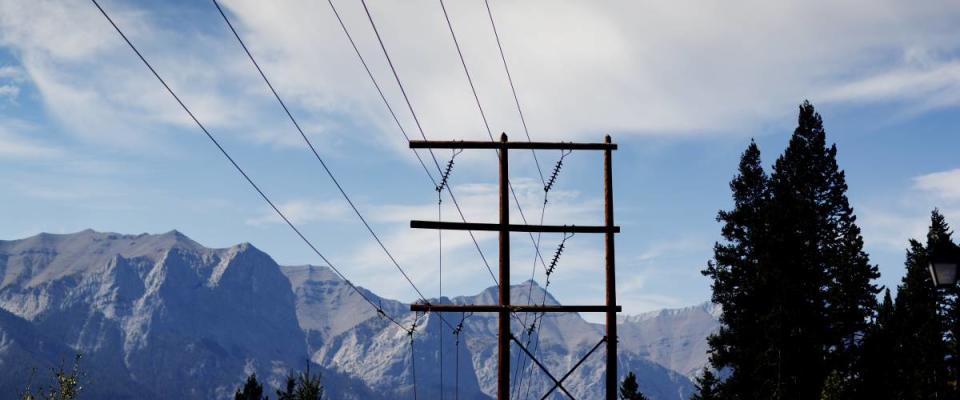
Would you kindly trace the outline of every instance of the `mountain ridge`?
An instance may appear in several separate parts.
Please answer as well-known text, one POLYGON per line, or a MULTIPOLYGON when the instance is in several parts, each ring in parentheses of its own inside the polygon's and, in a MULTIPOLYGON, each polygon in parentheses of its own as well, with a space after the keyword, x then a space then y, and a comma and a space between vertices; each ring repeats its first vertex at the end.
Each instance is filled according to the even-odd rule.
MULTIPOLYGON (((95 365, 149 398, 228 398, 247 373, 256 372, 270 385, 277 387, 287 370, 300 369, 307 358, 321 366, 330 393, 346 398, 391 398, 413 395, 413 376, 409 366, 411 341, 405 332, 381 318, 369 304, 326 266, 281 266, 249 242, 218 249, 208 249, 176 230, 156 235, 130 235, 86 230, 71 234, 41 234, 18 240, 0 242, 0 306, 38 331, 48 333, 65 348, 89 354, 95 365), (197 387, 198 381, 210 381, 209 387, 197 387), (170 385, 184 388, 170 391, 170 385)), ((457 338, 431 314, 425 317, 412 341, 417 366, 418 396, 439 397, 440 369, 460 363, 460 390, 465 399, 487 399, 495 389, 495 318, 478 314, 466 320, 463 331, 464 345, 456 348, 457 338), (444 336, 443 359, 435 338, 444 336)), ((573 314, 559 314, 543 319, 541 357, 554 373, 566 369, 602 336, 602 329, 573 314)), ((645 342, 634 349, 622 344, 621 362, 636 371, 654 399, 682 399, 693 388, 683 368, 705 360, 677 360, 643 353, 645 342)), ((597 352, 567 382, 588 397, 599 389, 601 352, 597 352)), ((357 288, 408 327, 414 322, 407 304, 379 296, 364 288, 357 288)), ((534 299, 546 294, 548 304, 557 302, 534 281, 513 285, 513 302, 523 303, 528 289, 535 290, 534 299)), ((489 288, 475 295, 446 298, 442 301, 460 304, 491 302, 496 288, 489 288)), ((533 382, 533 391, 547 389, 546 380, 534 374, 527 382, 533 382)), ((0 319, 0 332, 8 325, 22 332, 26 327, 0 319)), ((450 372, 444 379, 444 392, 454 391, 450 372)), ((620 326, 649 323, 624 317, 620 326)), ((525 329, 515 323, 515 333, 525 329)), ((7 355, 0 349, 0 362, 7 355)))

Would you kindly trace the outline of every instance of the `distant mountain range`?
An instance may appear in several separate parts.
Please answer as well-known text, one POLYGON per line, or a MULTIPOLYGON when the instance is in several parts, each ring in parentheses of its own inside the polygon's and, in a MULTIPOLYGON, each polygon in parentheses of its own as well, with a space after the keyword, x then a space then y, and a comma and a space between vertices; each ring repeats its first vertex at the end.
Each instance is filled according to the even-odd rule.
MULTIPOLYGON (((126 235, 88 231, 65 235, 43 234, 20 240, 0 241, 0 368, 0 397, 12 397, 31 380, 42 381, 48 368, 83 353, 82 364, 88 372, 87 398, 132 399, 228 399, 250 372, 276 387, 288 371, 304 369, 308 359, 322 372, 329 399, 412 399, 415 379, 418 399, 439 399, 442 374, 444 396, 452 398, 458 385, 460 399, 492 399, 496 384, 496 316, 476 314, 465 320, 458 354, 454 333, 433 314, 423 318, 411 346, 409 335, 381 317, 367 302, 325 266, 280 266, 265 253, 246 243, 223 249, 208 249, 176 231, 158 235, 126 235), (411 369, 411 353, 417 369, 411 369)), ((653 400, 686 400, 692 391, 691 379, 707 362, 705 337, 717 327, 718 309, 708 304, 619 318, 621 336, 619 360, 620 372, 635 371, 644 392, 653 400)), ((585 321, 577 314, 553 314, 544 319, 538 347, 541 359, 557 376, 564 373, 603 336, 602 326, 585 321)), ((604 352, 601 348, 568 379, 565 386, 580 398, 601 398, 604 352)), ((414 321, 408 305, 359 289, 407 327, 414 321)), ((548 378, 536 371, 523 374, 522 392, 538 398, 550 387, 548 378)), ((477 295, 429 300, 434 303, 493 304, 497 296, 495 287, 477 295)), ((545 292, 532 281, 512 287, 513 301, 520 304, 530 288, 538 299, 545 292)), ((513 331, 519 336, 524 327, 514 321, 513 331)), ((450 314, 446 317, 458 323, 460 317, 450 314)), ((548 305, 557 302, 546 292, 548 305)))

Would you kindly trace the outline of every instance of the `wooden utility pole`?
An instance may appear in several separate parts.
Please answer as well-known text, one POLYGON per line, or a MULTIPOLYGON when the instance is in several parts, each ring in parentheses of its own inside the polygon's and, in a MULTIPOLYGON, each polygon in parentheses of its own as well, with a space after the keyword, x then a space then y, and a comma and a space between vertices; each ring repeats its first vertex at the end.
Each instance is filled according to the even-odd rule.
POLYGON ((499 224, 483 223, 428 221, 411 221, 411 228, 481 231, 497 231, 499 235, 499 273, 498 304, 465 305, 439 304, 411 304, 411 311, 430 312, 496 312, 498 316, 498 339, 497 400, 507 400, 510 395, 510 345, 511 341, 539 367, 554 385, 542 398, 546 398, 556 389, 574 398, 562 384, 577 368, 605 342, 607 355, 606 364, 605 399, 615 400, 618 386, 617 361, 617 341, 616 314, 622 309, 616 302, 614 234, 621 230, 614 223, 612 175, 612 151, 617 149, 617 145, 612 143, 609 135, 603 143, 527 142, 509 142, 505 133, 499 142, 473 141, 410 141, 410 148, 449 149, 493 149, 499 152, 499 224), (509 211, 509 153, 510 149, 559 150, 603 150, 604 225, 597 226, 553 225, 520 225, 510 224, 509 211), (511 232, 570 233, 603 233, 605 237, 605 305, 510 305, 510 236, 511 232), (565 374, 559 380, 510 332, 510 314, 519 312, 546 313, 571 312, 602 312, 606 314, 606 335, 565 374))
MULTIPOLYGON (((604 212, 605 226, 608 230, 605 234, 605 273, 606 277, 605 288, 607 310, 606 315, 606 331, 607 343, 606 376, 607 400, 615 400, 616 390, 618 385, 617 362, 617 347, 618 343, 616 313, 610 307, 616 304, 615 254, 614 243, 614 234, 612 230, 614 226, 613 191, 612 176, 612 150, 608 148, 604 152, 603 160, 604 194, 604 212)), ((611 138, 608 134, 605 138, 605 143, 610 144, 611 138)))
MULTIPOLYGON (((510 321, 509 310, 505 307, 510 304, 510 233, 508 229, 509 223, 509 196, 508 191, 509 177, 508 151, 505 146, 499 151, 499 240, 499 290, 498 303, 501 308, 498 317, 498 382, 497 387, 498 399, 510 394, 510 361, 511 357, 510 350, 510 321)), ((507 144, 507 137, 504 132, 501 136, 501 144, 507 144)))

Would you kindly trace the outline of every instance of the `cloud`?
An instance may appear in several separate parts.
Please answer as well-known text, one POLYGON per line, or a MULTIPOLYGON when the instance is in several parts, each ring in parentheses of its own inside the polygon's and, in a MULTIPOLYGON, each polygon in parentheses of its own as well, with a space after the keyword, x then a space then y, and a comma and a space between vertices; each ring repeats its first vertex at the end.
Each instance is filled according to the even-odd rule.
POLYGON ((929 216, 932 209, 937 208, 950 220, 960 220, 960 168, 921 175, 913 178, 911 190, 894 199, 892 203, 882 205, 874 204, 858 207, 859 223, 863 229, 866 244, 882 249, 895 249, 899 251, 905 248, 910 239, 921 239, 925 237, 929 223, 929 216))
MULTIPOLYGON (((805 97, 851 102, 869 101, 867 94, 885 87, 881 80, 935 80, 952 68, 954 60, 934 55, 960 48, 960 40, 949 34, 960 15, 960 11, 945 0, 916 5, 893 1, 825 1, 708 3, 690 0, 670 2, 493 2, 492 6, 532 132, 537 139, 595 137, 604 132, 663 134, 740 131, 762 125, 793 111, 795 104, 805 97), (912 77, 896 72, 920 58, 918 48, 926 50, 929 77, 912 77), (851 84, 852 76, 875 74, 873 79, 851 84)), ((358 118, 379 114, 384 132, 394 131, 328 7, 320 2, 291 2, 266 6, 257 1, 230 1, 227 6, 236 14, 256 51, 269 54, 269 69, 279 71, 277 84, 306 104, 322 107, 337 107, 358 118)), ((486 136, 436 2, 371 2, 371 10, 429 137, 482 138, 486 136)), ((448 8, 494 131, 518 131, 519 125, 482 2, 456 2, 448 8)), ((396 109, 403 111, 402 101, 359 4, 341 1, 336 3, 396 109)), ((922 102, 929 93, 911 89, 902 95, 894 89, 884 90, 887 96, 922 102)), ((408 127, 414 126, 405 113, 400 113, 408 127)), ((906 88, 910 83, 898 83, 892 86, 906 88)))
POLYGON ((21 89, 19 84, 23 79, 23 75, 21 70, 14 66, 7 65, 5 66, 0 66, 0 98, 7 98, 8 101, 15 102, 19 96, 21 89))
POLYGON ((9 84, 2 84, 0 87, 0 97, 7 97, 12 100, 18 98, 20 91, 20 87, 9 84))
MULTIPOLYGON (((957 60, 952 56, 960 47, 960 38, 952 34, 960 13, 948 0, 908 4, 894 0, 880 0, 709 3, 685 0, 670 2, 491 2, 532 136, 536 139, 598 139, 602 133, 658 135, 745 134, 790 114, 802 98, 848 103, 895 100, 920 109, 956 105, 957 60)), ((49 111, 79 137, 111 146, 155 146, 171 128, 195 128, 91 5, 84 3, 30 3, 2 0, 0 4, 0 43, 16 53, 25 77, 36 86, 49 111)), ((224 2, 241 33, 280 92, 315 135, 350 135, 338 121, 349 121, 350 128, 372 128, 387 140, 377 142, 404 152, 397 131, 325 2, 306 1, 268 2, 237 0, 224 2)), ((107 4, 114 17, 203 121, 216 130, 281 147, 299 145, 266 89, 212 7, 200 4, 173 27, 157 4, 137 5, 107 4)), ((487 138, 437 2, 370 2, 371 9, 428 138, 487 138)), ((448 8, 493 130, 518 133, 520 126, 482 2, 453 2, 448 8)), ((340 11, 404 125, 412 135, 417 132, 359 3, 336 1, 340 11)))
MULTIPOLYGON (((408 229, 407 224, 411 219, 437 220, 437 206, 434 201, 423 204, 381 204, 362 207, 370 221, 392 229, 378 231, 386 246, 418 286, 433 287, 437 281, 439 244, 437 230, 408 229)), ((469 293, 478 292, 494 284, 468 233, 463 231, 443 231, 443 262, 445 266, 443 277, 445 293, 469 293)), ((545 224, 560 223, 590 224, 602 215, 600 199, 582 196, 579 192, 558 190, 551 191, 551 201, 546 213, 545 224)), ((461 184, 453 187, 468 222, 496 222, 498 198, 496 185, 482 184, 461 184)), ((587 235, 582 238, 578 235, 567 247, 558 268, 573 276, 585 271, 595 271, 596 260, 603 258, 600 252, 591 247, 587 235)), ((347 265, 362 271, 383 271, 394 267, 378 245, 370 240, 347 257, 347 265)), ((540 208, 543 204, 542 187, 537 180, 517 179, 512 182, 530 224, 539 224, 540 208)), ((530 235, 518 233, 511 236, 513 258, 517 262, 512 270, 514 283, 529 279, 534 255, 530 235)), ((496 232, 473 232, 494 274, 497 266, 496 232)), ((374 284, 377 291, 396 298, 410 298, 411 289, 405 281, 388 280, 374 284)), ((556 234, 544 234, 541 239, 541 255, 548 264, 562 236, 556 234)), ((449 198, 445 196, 442 209, 443 219, 449 221, 461 221, 449 198)), ((538 281, 543 282, 543 266, 538 264, 536 268, 538 281)), ((512 221, 522 224, 516 212, 516 207, 512 207, 512 221)))
MULTIPOLYGON (((305 200, 293 200, 278 205, 281 211, 291 222, 298 225, 319 222, 341 221, 348 215, 349 211, 340 199, 317 202, 305 200)), ((247 225, 259 226, 270 224, 281 224, 285 222, 271 209, 265 208, 261 215, 246 220, 247 225)))
MULTIPOLYGON (((19 161, 46 161, 60 158, 65 154, 61 148, 27 137, 37 132, 35 128, 24 122, 13 119, 8 119, 0 123, 0 161, 14 160, 19 161)), ((0 92, 2 92, 2 86, 0 86, 0 92)))
POLYGON ((946 200, 955 201, 960 200, 960 169, 953 169, 953 170, 938 172, 915 177, 913 180, 915 189, 932 194, 938 198, 946 200))
POLYGON ((0 66, 0 79, 8 79, 16 81, 22 80, 23 76, 23 73, 21 69, 11 65, 7 65, 3 66, 0 66))
MULTIPOLYGON (((158 151, 167 149, 174 133, 186 130, 191 135, 199 133, 191 120, 146 68, 93 6, 83 2, 44 2, 27 5, 21 2, 0 0, 0 45, 10 50, 20 65, 0 68, 0 76, 11 76, 33 86, 49 115, 62 126, 64 132, 91 143, 114 148, 158 151)), ((254 142, 289 146, 292 142, 286 137, 296 135, 281 113, 236 43, 203 30, 207 25, 186 17, 177 27, 168 25, 155 10, 135 8, 125 4, 105 4, 111 16, 200 120, 218 136, 235 135, 254 142)), ((213 20, 217 29, 223 21, 213 20)))

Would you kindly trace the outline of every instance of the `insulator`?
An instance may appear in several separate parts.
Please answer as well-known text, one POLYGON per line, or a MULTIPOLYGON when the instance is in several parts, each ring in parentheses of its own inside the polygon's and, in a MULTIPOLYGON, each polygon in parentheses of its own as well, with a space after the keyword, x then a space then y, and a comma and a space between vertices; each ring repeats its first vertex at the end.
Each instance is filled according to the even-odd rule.
POLYGON ((549 192, 552 188, 555 183, 559 173, 563 165, 564 158, 573 151, 563 151, 561 156, 554 168, 551 174, 544 187, 544 192, 549 192))
POLYGON ((450 175, 454 166, 455 158, 462 150, 462 149, 454 152, 451 158, 448 162, 444 171, 441 175, 440 183, 436 186, 436 190, 439 192, 443 190, 447 186, 450 175))

